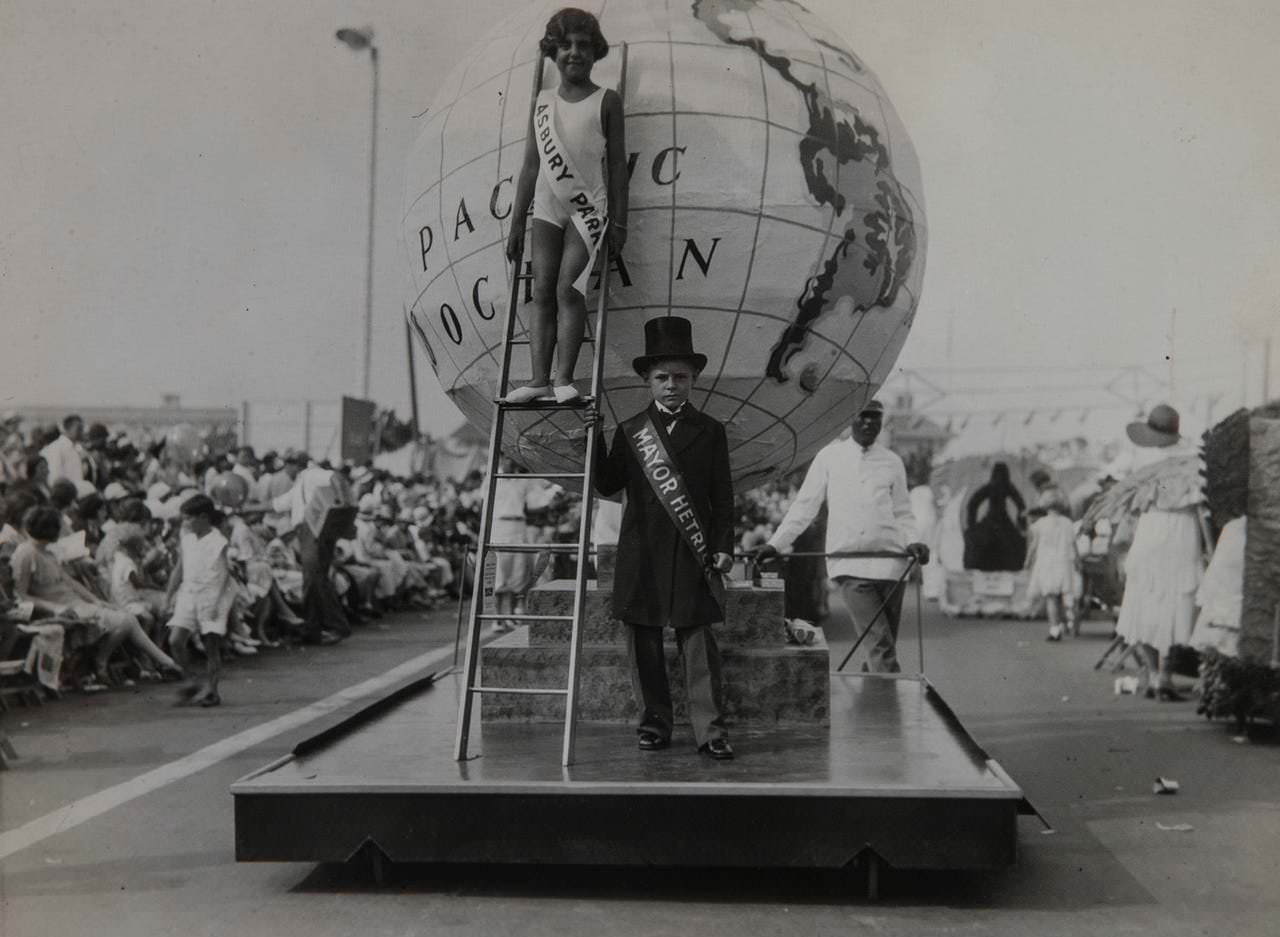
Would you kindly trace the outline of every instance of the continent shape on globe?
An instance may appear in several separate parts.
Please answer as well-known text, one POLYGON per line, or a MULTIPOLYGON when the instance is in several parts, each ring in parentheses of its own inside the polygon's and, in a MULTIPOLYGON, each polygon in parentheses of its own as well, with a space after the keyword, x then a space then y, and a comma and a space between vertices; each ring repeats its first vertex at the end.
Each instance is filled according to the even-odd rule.
MULTIPOLYGON (((909 139, 877 79, 834 32, 792 0, 630 0, 582 4, 597 13, 612 50, 592 72, 596 84, 617 87, 620 42, 628 43, 628 82, 624 90, 629 180, 628 246, 611 264, 605 369, 607 427, 643 408, 649 395, 630 363, 643 349, 643 323, 656 315, 679 314, 692 320, 695 347, 710 359, 691 401, 727 425, 734 482, 751 487, 804 463, 848 425, 850 417, 888 376, 912 324, 923 278, 926 236, 918 163, 909 139)), ((459 63, 436 94, 407 166, 402 229, 411 276, 409 317, 445 390, 472 424, 487 430, 492 419, 510 274, 504 248, 528 124, 533 68, 542 63, 545 87, 556 83, 555 67, 538 57, 537 40, 558 2, 537 2, 501 22, 459 63)), ((581 416, 509 413, 504 450, 532 469, 580 471, 581 416)), ((516 337, 524 336, 533 287, 527 259, 517 281, 516 337)), ((513 350, 512 384, 530 376, 522 345, 513 350)), ((590 344, 577 365, 579 377, 589 374, 590 344)), ((594 329, 596 287, 587 298, 594 329)))

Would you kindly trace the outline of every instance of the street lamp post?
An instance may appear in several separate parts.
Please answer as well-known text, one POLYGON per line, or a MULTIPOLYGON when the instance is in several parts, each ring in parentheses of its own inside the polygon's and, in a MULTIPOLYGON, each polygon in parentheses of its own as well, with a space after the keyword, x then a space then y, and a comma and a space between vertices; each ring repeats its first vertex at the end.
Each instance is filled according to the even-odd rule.
POLYGON ((371 354, 373 301, 373 274, 377 149, 378 98, 379 88, 379 66, 378 49, 373 43, 373 32, 371 28, 360 29, 344 28, 336 31, 336 38, 354 51, 369 50, 373 72, 368 217, 367 257, 366 262, 366 305, 364 327, 362 385, 362 398, 368 400, 370 395, 371 354))

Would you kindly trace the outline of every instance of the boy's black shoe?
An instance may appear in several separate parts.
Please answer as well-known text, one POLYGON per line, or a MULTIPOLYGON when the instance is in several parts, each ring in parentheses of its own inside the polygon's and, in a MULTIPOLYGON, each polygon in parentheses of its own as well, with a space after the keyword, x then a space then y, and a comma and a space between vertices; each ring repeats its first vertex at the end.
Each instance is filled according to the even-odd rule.
POLYGON ((656 733, 647 731, 643 731, 639 733, 638 747, 642 751, 656 751, 668 748, 670 744, 669 738, 662 737, 656 733))
POLYGON ((732 760, 735 756, 732 748, 727 739, 720 738, 710 740, 699 747, 699 752, 707 755, 715 760, 732 760))

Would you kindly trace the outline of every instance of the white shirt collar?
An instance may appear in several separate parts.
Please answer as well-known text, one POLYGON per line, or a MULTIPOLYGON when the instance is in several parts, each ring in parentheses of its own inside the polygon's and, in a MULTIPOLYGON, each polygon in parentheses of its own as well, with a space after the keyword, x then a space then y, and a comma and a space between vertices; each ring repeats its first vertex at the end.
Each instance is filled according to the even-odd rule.
POLYGON ((678 414, 682 416, 684 415, 684 410, 687 405, 687 400, 677 410, 671 410, 659 401, 655 399, 654 401, 655 405, 660 412, 670 415, 678 414))

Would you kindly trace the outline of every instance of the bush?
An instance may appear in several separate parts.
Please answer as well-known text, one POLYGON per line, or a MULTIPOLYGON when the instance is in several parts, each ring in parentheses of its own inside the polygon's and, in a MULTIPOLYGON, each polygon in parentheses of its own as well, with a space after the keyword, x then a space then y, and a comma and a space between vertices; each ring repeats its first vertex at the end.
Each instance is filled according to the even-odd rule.
POLYGON ((1280 715, 1280 672, 1265 664, 1229 657, 1212 650, 1206 650, 1202 656, 1200 671, 1200 700, 1197 711, 1210 719, 1228 717, 1235 720, 1237 730, 1243 732, 1245 724, 1259 717, 1269 719, 1274 725, 1280 715))

